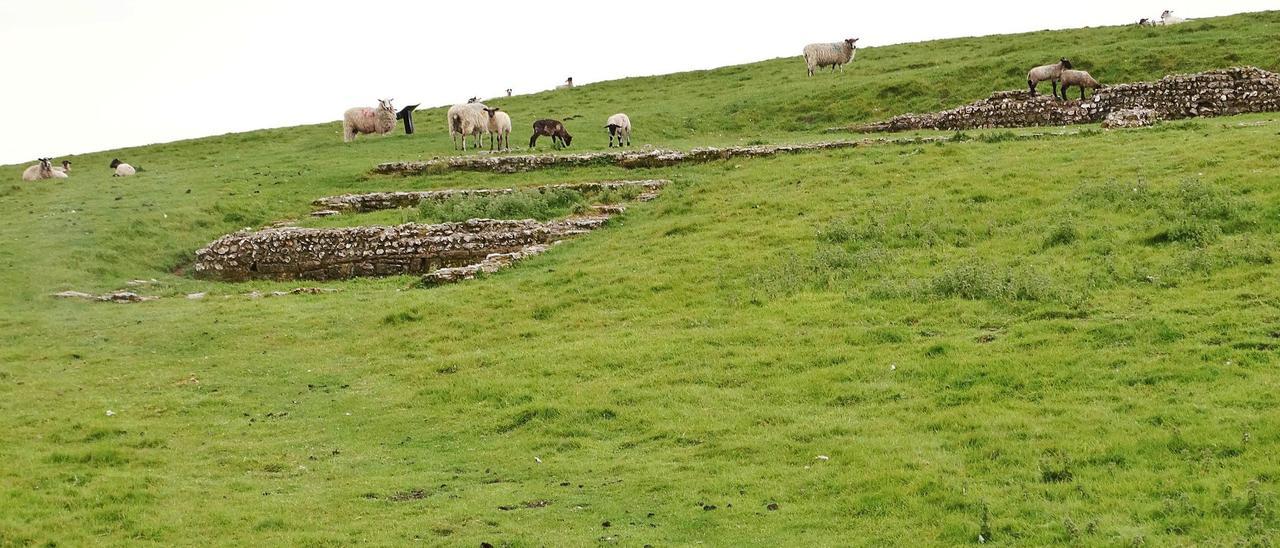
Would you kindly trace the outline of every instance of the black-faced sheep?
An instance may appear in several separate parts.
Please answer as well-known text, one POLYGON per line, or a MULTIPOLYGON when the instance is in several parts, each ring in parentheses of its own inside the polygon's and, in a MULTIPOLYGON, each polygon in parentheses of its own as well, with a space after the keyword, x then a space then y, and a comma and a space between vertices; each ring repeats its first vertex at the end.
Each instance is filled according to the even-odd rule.
POLYGON ((1174 16, 1172 10, 1166 10, 1161 14, 1160 25, 1174 25, 1186 22, 1186 19, 1180 17, 1174 16))
POLYGON ((392 99, 378 99, 379 104, 378 108, 362 107, 355 107, 345 111, 343 119, 343 136, 344 142, 352 142, 359 133, 384 135, 392 131, 396 125, 396 111, 392 105, 392 99))
POLYGON ((1034 68, 1029 72, 1027 78, 1030 94, 1035 97, 1038 83, 1044 81, 1051 81, 1053 85, 1053 93, 1056 98, 1058 95, 1058 82, 1064 69, 1069 69, 1073 68, 1071 63, 1068 59, 1064 57, 1057 63, 1050 65, 1045 65, 1034 68))
POLYGON ((559 85, 555 88, 558 90, 570 89, 574 87, 573 78, 568 76, 564 84, 559 85))
POLYGON ((1096 91, 1103 86, 1087 72, 1078 70, 1063 70, 1061 74, 1061 99, 1068 100, 1067 93, 1068 87, 1075 86, 1080 88, 1080 99, 1085 100, 1085 87, 1096 91))
POLYGON ((512 88, 507 88, 506 91, 506 95, 507 97, 511 97, 512 95, 512 88))
POLYGON ((61 163, 61 167, 54 167, 52 168, 55 174, 54 177, 64 178, 68 177, 71 170, 71 162, 68 160, 63 160, 61 163))
POLYGON ((856 55, 856 43, 859 38, 851 38, 835 43, 817 43, 806 45, 803 50, 803 55, 806 62, 808 75, 813 76, 816 70, 831 65, 833 72, 837 67, 843 72, 843 66, 853 60, 856 55))
POLYGON ((53 171, 50 158, 38 158, 38 164, 32 165, 25 169, 22 175, 22 180, 27 181, 34 181, 44 179, 54 178, 53 171))
POLYGON ((604 127, 609 130, 610 136, 609 148, 612 148, 615 135, 617 139, 619 147, 623 146, 623 139, 625 138, 627 147, 631 145, 631 123, 629 117, 623 113, 619 113, 609 117, 604 127))
POLYGON ((512 129, 512 122, 510 116, 506 113, 495 107, 482 109, 488 114, 488 130, 490 134, 490 150, 494 150, 494 138, 497 137, 498 143, 498 149, 510 150, 509 140, 509 136, 512 129))
POLYGON ((110 164, 110 167, 114 169, 113 177, 126 177, 135 175, 137 171, 134 167, 129 164, 122 162, 118 159, 113 159, 110 164))
POLYGON ((458 137, 461 136, 461 150, 467 150, 467 137, 472 135, 475 139, 475 148, 479 148, 482 144, 480 139, 483 134, 488 133, 489 124, 488 115, 485 111, 486 105, 477 102, 473 103, 455 105, 447 111, 447 122, 450 134, 456 150, 458 146, 458 137))
POLYGON ((531 137, 529 147, 534 149, 538 136, 550 136, 553 140, 553 144, 557 148, 570 146, 573 137, 566 130, 562 122, 550 119, 543 119, 536 121, 533 125, 533 134, 531 137))

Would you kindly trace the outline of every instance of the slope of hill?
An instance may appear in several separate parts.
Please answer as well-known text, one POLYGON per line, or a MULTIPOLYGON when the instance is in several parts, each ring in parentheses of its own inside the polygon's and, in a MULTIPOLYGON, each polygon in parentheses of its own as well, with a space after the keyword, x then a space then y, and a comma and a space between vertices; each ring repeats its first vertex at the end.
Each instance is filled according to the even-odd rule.
MULTIPOLYGON (((0 383, 0 544, 192 544, 196 543, 541 545, 752 544, 846 545, 1000 543, 1209 544, 1273 542, 1280 527, 1273 455, 1279 446, 1280 323, 1276 115, 1177 122, 1146 130, 1031 137, 1025 132, 972 132, 935 145, 899 145, 635 171, 604 167, 507 175, 468 173, 409 178, 369 177, 373 163, 448 154, 441 109, 420 112, 419 134, 342 143, 335 123, 224 136, 78 156, 72 179, 0 187, 0 383), (312 198, 353 191, 525 185, 635 177, 673 179, 658 201, 634 207, 607 227, 494 276, 449 287, 416 289, 410 276, 325 283, 340 293, 255 299, 245 294, 288 289, 300 284, 203 282, 181 274, 196 248, 232 230, 305 215, 312 198), (50 300, 60 290, 105 291, 140 277, 160 300, 133 306, 50 300), (116 155, 148 168, 139 178, 111 179, 103 166, 116 155)), ((1166 29, 1102 28, 940 41, 863 50, 848 73, 807 78, 798 58, 668 76, 630 79, 492 102, 512 112, 520 129, 537 117, 577 115, 575 148, 604 148, 603 117, 623 109, 636 121, 636 142, 672 146, 817 139, 814 129, 960 104, 1020 84, 1027 66, 1063 55, 1112 83, 1245 63, 1280 69, 1279 11, 1204 20, 1166 29)))

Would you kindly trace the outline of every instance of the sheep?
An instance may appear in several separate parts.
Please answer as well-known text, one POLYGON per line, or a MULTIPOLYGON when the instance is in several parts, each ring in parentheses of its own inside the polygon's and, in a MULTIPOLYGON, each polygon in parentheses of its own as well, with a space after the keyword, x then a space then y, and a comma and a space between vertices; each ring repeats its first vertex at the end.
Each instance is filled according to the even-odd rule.
POLYGON ((1174 16, 1172 10, 1165 10, 1161 16, 1159 24, 1165 26, 1179 24, 1186 22, 1186 19, 1174 16))
POLYGON ((30 166, 23 171, 22 180, 27 181, 34 181, 44 179, 54 178, 53 171, 50 158, 38 158, 38 164, 30 166))
POLYGON ((474 96, 470 98, 469 98, 467 102, 469 104, 475 104, 479 102, 479 100, 478 96, 474 96))
POLYGON ((1085 99, 1085 88, 1093 89, 1095 92, 1103 86, 1087 72, 1078 70, 1063 70, 1061 74, 1061 96, 1063 100, 1068 100, 1067 93, 1068 88, 1072 86, 1076 86, 1080 88, 1081 101, 1085 99))
POLYGON ((531 137, 529 147, 534 149, 538 136, 550 136, 553 140, 553 145, 560 149, 561 143, 565 148, 571 145, 572 137, 563 126, 562 122, 550 119, 542 119, 536 121, 533 125, 533 134, 531 137))
POLYGON ((559 85, 555 88, 558 90, 570 89, 574 87, 573 77, 568 77, 564 84, 559 85))
POLYGON ((817 43, 806 45, 803 50, 803 54, 807 67, 808 75, 813 76, 816 70, 823 67, 831 66, 833 71, 838 67, 843 73, 843 66, 852 61, 856 55, 856 43, 859 38, 849 38, 841 42, 829 43, 817 43))
POLYGON ((506 91, 506 95, 507 97, 511 97, 512 95, 512 88, 507 88, 506 91))
POLYGON ((479 136, 489 132, 489 121, 484 109, 488 107, 482 103, 476 102, 472 103, 455 105, 447 111, 447 121, 450 135, 454 142, 455 150, 458 146, 457 136, 461 136, 461 150, 466 151, 466 140, 468 135, 476 137, 476 149, 481 145, 479 136))
POLYGON ((68 178, 71 168, 71 162, 68 160, 63 160, 61 163, 61 167, 53 167, 54 177, 59 178, 68 178))
POLYGON ((1149 18, 1141 18, 1136 26, 1145 27, 1155 26, 1155 21, 1149 18))
POLYGON ((129 164, 121 162, 119 159, 113 159, 109 166, 115 170, 113 177, 126 177, 135 175, 137 171, 134 167, 129 164))
POLYGON ((1027 76, 1030 93, 1033 97, 1036 96, 1036 89, 1039 82, 1046 81, 1052 81, 1054 96, 1057 97, 1058 93, 1057 87, 1063 70, 1073 68, 1069 60, 1064 57, 1056 64, 1040 66, 1032 69, 1027 76))
POLYGON ((609 130, 610 136, 609 148, 612 148, 615 135, 616 135, 619 147, 623 147, 623 140, 625 136, 627 146, 631 145, 630 134, 631 136, 631 123, 629 117, 624 113, 619 113, 608 117, 607 123, 604 127, 609 130))
POLYGON ((378 99, 379 104, 378 108, 362 107, 355 107, 345 111, 343 119, 343 136, 344 142, 352 142, 359 133, 384 135, 390 132, 396 127, 397 113, 392 104, 392 99, 378 99))
POLYGON ((510 117, 507 113, 500 111, 500 108, 484 108, 483 110, 488 113, 488 130, 490 134, 490 150, 494 150, 494 136, 497 136, 499 149, 510 150, 509 140, 509 136, 512 129, 512 122, 510 117))

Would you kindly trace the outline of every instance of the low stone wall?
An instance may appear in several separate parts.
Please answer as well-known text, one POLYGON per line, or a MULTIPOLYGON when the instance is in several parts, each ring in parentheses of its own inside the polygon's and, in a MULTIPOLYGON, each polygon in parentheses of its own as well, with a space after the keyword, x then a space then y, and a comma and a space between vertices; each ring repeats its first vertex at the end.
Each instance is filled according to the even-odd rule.
POLYGON ((1054 126, 1102 122, 1108 114, 1119 110, 1139 108, 1153 110, 1159 119, 1222 116, 1246 113, 1280 111, 1280 75, 1254 67, 1238 67, 1193 74, 1168 76, 1158 81, 1121 84, 1104 88, 1085 100, 1062 101, 1045 94, 1033 97, 1025 90, 997 92, 990 97, 959 108, 930 114, 904 114, 879 123, 844 129, 865 132, 898 131, 923 129, 954 130, 1040 126, 1054 126))
MULTIPOLYGON (((360 194, 347 194, 322 198, 313 201, 313 205, 319 208, 343 212, 366 212, 382 210, 416 207, 424 201, 442 201, 459 197, 490 197, 511 194, 522 189, 507 188, 505 189, 478 189, 472 190, 454 189, 426 191, 381 192, 360 194)), ((654 195, 671 181, 665 180, 637 180, 633 181, 609 181, 548 185, 528 188, 542 193, 559 189, 572 190, 585 193, 599 193, 631 187, 641 188, 644 194, 654 195)))
POLYGON ((394 162, 379 164, 373 171, 378 174, 413 175, 454 171, 488 171, 502 173, 513 173, 553 167, 574 167, 596 165, 612 165, 629 168, 665 167, 686 163, 696 163, 730 159, 771 156, 779 154, 841 149, 876 144, 930 142, 938 139, 919 138, 906 140, 874 139, 852 140, 786 145, 768 145, 733 147, 714 147, 696 148, 687 152, 658 149, 643 151, 615 151, 573 154, 489 156, 459 156, 416 162, 394 162))
POLYGON ((288 280, 303 279, 319 280, 342 279, 360 276, 379 276, 426 273, 439 269, 475 264, 496 253, 514 253, 530 246, 545 244, 584 233, 602 226, 609 217, 605 215, 593 215, 543 223, 532 220, 501 220, 475 219, 463 222, 430 225, 410 224, 395 226, 322 229, 296 228, 274 228, 228 235, 197 251, 194 273, 197 277, 226 281, 244 281, 252 279, 288 280))

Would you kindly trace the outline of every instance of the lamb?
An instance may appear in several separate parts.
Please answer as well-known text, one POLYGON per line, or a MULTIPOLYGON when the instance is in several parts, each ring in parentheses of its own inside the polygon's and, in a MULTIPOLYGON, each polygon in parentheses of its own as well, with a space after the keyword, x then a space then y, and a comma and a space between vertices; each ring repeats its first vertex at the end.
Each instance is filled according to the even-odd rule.
POLYGON ((609 148, 613 148, 613 140, 616 135, 619 147, 623 147, 623 138, 625 137, 627 146, 631 145, 630 134, 631 136, 631 123, 629 117, 624 113, 619 113, 608 117, 605 128, 609 130, 610 136, 609 148))
POLYGON ((859 38, 849 38, 841 42, 829 43, 817 43, 806 45, 803 50, 803 54, 807 67, 808 75, 813 76, 816 70, 823 67, 831 66, 833 71, 838 67, 843 73, 843 66, 853 60, 856 55, 856 43, 859 38))
POLYGON ((542 119, 536 121, 533 125, 533 134, 531 137, 529 147, 534 149, 538 136, 548 136, 552 137, 554 145, 560 149, 561 142, 565 148, 571 145, 572 137, 563 126, 562 122, 550 119, 542 119))
POLYGON ((397 113, 392 104, 392 99, 378 99, 379 105, 376 109, 368 107, 355 107, 344 112, 343 125, 344 142, 352 142, 359 133, 384 135, 390 132, 396 127, 397 113))
POLYGON ((38 158, 38 164, 30 166, 23 171, 22 180, 27 181, 34 181, 44 179, 54 178, 53 171, 50 158, 38 158))
POLYGON ((1057 87, 1063 70, 1073 68, 1069 60, 1064 57, 1056 64, 1040 66, 1032 69, 1028 74, 1028 84, 1031 95, 1036 97, 1036 89, 1039 82, 1046 81, 1052 81, 1054 96, 1057 97, 1058 93, 1057 87))
POLYGON ((559 85, 554 89, 561 90, 566 89, 570 89, 574 87, 573 78, 568 76, 564 84, 559 85))
POLYGON ((68 178, 71 168, 71 162, 68 160, 61 161, 62 167, 56 167, 52 168, 54 173, 55 178, 68 178))
POLYGON ((137 171, 134 167, 129 164, 121 162, 119 159, 113 159, 109 166, 115 170, 113 177, 126 177, 135 175, 137 171))
POLYGON ((458 146, 457 136, 462 136, 461 144, 463 152, 467 149, 466 142, 467 136, 476 136, 476 148, 480 146, 480 135, 484 134, 489 132, 489 121, 484 109, 488 107, 482 103, 475 102, 473 103, 455 105, 448 110, 447 119, 450 135, 454 142, 455 150, 458 146))
POLYGON ((482 109, 488 113, 488 130, 490 134, 490 150, 494 150, 493 140, 495 135, 498 137, 498 149, 510 149, 509 140, 509 135, 512 129, 512 122, 510 116, 506 113, 495 107, 482 109))
POLYGON ((1103 86, 1087 72, 1078 70, 1063 70, 1061 73, 1061 96, 1063 100, 1068 100, 1067 93, 1068 88, 1072 86, 1076 86, 1080 88, 1081 101, 1085 99, 1085 88, 1093 89, 1095 92, 1103 86))
POLYGON ((1164 26, 1179 24, 1186 22, 1186 19, 1174 16, 1172 10, 1165 10, 1161 16, 1159 24, 1164 26))

